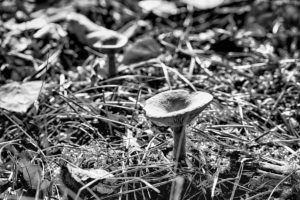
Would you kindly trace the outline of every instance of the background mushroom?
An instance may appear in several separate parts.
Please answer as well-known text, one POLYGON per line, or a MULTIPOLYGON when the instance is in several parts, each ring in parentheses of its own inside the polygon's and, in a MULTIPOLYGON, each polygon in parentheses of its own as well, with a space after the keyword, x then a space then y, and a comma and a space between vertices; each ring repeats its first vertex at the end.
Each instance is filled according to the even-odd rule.
POLYGON ((166 126, 170 126, 172 128, 174 135, 174 146, 173 151, 174 157, 177 162, 185 161, 186 154, 185 147, 186 142, 185 129, 186 125, 189 123, 207 107, 214 97, 210 94, 205 92, 196 92, 190 93, 185 90, 180 89, 178 90, 173 90, 160 93, 146 100, 146 103, 144 109, 146 113, 146 117, 150 119, 154 123, 158 125, 166 126))
POLYGON ((117 72, 115 60, 115 53, 122 49, 128 42, 128 38, 124 35, 117 32, 98 25, 85 16, 81 14, 77 13, 71 13, 68 17, 68 31, 75 35, 79 41, 93 48, 98 50, 102 53, 107 54, 108 58, 108 67, 109 65, 108 73, 108 77, 114 76, 117 72))
MULTIPOLYGON (((94 44, 93 47, 97 49, 101 52, 107 54, 108 58, 108 67, 109 65, 108 75, 109 77, 114 76, 117 72, 117 70, 115 58, 115 53, 116 53, 120 50, 126 45, 128 41, 127 37, 124 36, 120 34, 116 34, 116 32, 113 33, 113 31, 109 30, 105 34, 111 37, 106 39, 107 40, 100 41, 94 44)), ((101 35, 102 34, 105 32, 101 31, 101 35)), ((96 33, 91 33, 94 34, 96 33)))

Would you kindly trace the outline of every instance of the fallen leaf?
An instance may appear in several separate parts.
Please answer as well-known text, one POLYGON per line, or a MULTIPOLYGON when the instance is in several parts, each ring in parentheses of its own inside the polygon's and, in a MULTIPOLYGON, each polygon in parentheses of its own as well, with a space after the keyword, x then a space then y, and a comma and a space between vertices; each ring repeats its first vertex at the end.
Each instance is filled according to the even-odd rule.
POLYGON ((18 24, 14 24, 10 23, 5 25, 7 29, 22 31, 29 30, 33 30, 40 29, 47 25, 47 19, 44 17, 39 17, 41 18, 36 18, 30 21, 25 22, 18 24))
MULTIPOLYGON (((40 14, 42 15, 34 18, 34 19, 20 23, 15 23, 14 21, 6 23, 4 23, 5 28, 12 30, 16 35, 19 31, 20 32, 31 30, 35 30, 43 28, 45 26, 50 23, 54 23, 60 21, 65 20, 67 15, 70 11, 67 9, 63 9, 61 10, 57 10, 57 14, 52 15, 50 16, 36 12, 36 14, 40 14)), ((31 16, 34 17, 34 14, 31 16)))
POLYGON ((59 40, 67 35, 66 31, 58 24, 53 23, 49 23, 36 32, 32 37, 42 39, 48 37, 59 40))
POLYGON ((68 21, 68 29, 71 33, 75 35, 79 41, 91 47, 98 48, 101 46, 116 46, 122 43, 127 43, 127 37, 126 37, 119 33, 115 31, 108 29, 93 22, 88 18, 84 15, 77 13, 70 13, 67 19, 68 21))
POLYGON ((101 169, 82 169, 78 167, 74 167, 68 164, 67 163, 67 167, 73 178, 79 182, 87 181, 89 179, 98 179, 100 180, 114 177, 113 174, 112 174, 105 170, 101 169))
POLYGON ((133 135, 132 131, 128 130, 127 131, 126 136, 123 136, 123 139, 124 145, 127 149, 131 149, 133 151, 142 151, 140 146, 137 141, 137 138, 133 137, 133 135))
POLYGON ((92 189, 101 194, 109 194, 113 193, 116 188, 117 187, 112 187, 112 186, 100 183, 97 184, 97 185, 92 188, 92 189))
POLYGON ((123 64, 128 65, 136 63, 143 61, 149 60, 149 59, 158 57, 160 54, 160 46, 156 41, 156 40, 151 37, 145 37, 143 38, 138 40, 131 46, 126 49, 124 53, 124 57, 122 62, 123 64))
POLYGON ((174 15, 174 14, 178 13, 178 9, 174 2, 170 1, 154 0, 143 0, 138 3, 139 6, 146 11, 149 12, 151 11, 157 15, 162 17, 166 17, 170 15, 174 15))
POLYGON ((224 1, 225 0, 180 0, 183 2, 187 4, 195 7, 199 9, 205 10, 206 9, 211 9, 221 5, 224 1))
MULTIPOLYGON (((81 185, 89 182, 94 180, 101 181, 96 183, 91 189, 101 194, 109 194, 113 192, 116 188, 116 186, 112 186, 112 184, 117 180, 113 179, 114 175, 107 171, 102 169, 82 169, 78 167, 71 166, 70 164, 67 164, 61 167, 61 181, 63 186, 68 188, 72 191, 76 193, 79 192, 80 188, 84 185, 81 185)), ((81 192, 84 192, 81 194, 87 194, 86 190, 81 192)))
POLYGON ((3 108, 9 111, 17 112, 21 113, 25 113, 28 109, 38 98, 42 85, 42 81, 33 81, 29 82, 22 83, 16 82, 12 82, 4 85, 0 87, 0 108, 3 108))
POLYGON ((21 158, 18 162, 17 167, 18 171, 22 173, 23 177, 30 188, 31 189, 38 189, 42 181, 42 171, 40 166, 32 163, 26 158, 21 158))

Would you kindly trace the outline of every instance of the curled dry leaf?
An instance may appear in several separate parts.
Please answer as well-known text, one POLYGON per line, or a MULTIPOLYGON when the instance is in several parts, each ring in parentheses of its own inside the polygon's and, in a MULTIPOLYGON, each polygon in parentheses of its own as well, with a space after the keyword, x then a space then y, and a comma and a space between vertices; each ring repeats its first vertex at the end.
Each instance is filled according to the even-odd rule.
POLYGON ((104 194, 110 194, 114 192, 115 188, 116 187, 112 187, 112 186, 100 183, 97 184, 97 185, 92 188, 92 190, 96 191, 97 193, 104 194))
POLYGON ((44 17, 39 17, 41 18, 36 18, 30 21, 25 22, 18 24, 6 23, 5 26, 7 28, 16 31, 16 30, 20 31, 33 30, 39 29, 47 25, 47 19, 44 17))
POLYGON ((68 164, 67 167, 69 171, 73 177, 73 178, 79 182, 86 181, 89 179, 97 179, 101 180, 114 177, 112 174, 105 170, 101 169, 87 169, 87 170, 79 168, 80 167, 72 167, 72 166, 68 164))
POLYGON ((174 2, 170 1, 156 0, 144 0, 139 2, 139 6, 146 11, 149 12, 151 11, 157 15, 162 17, 166 17, 170 15, 173 15, 178 13, 178 9, 174 2))
POLYGON ((50 189, 49 188, 51 187, 51 183, 50 181, 43 178, 42 173, 42 168, 38 165, 33 163, 25 156, 24 156, 18 160, 17 165, 17 170, 21 173, 29 188, 34 190, 38 189, 44 192, 44 194, 49 194, 50 189))
POLYGON ((66 36, 67 34, 65 30, 58 24, 52 23, 50 23, 48 24, 36 32, 33 36, 34 38, 38 38, 41 39, 47 37, 54 38, 52 39, 57 39, 57 40, 62 38, 66 36))
POLYGON ((138 139, 134 137, 132 131, 128 130, 126 131, 126 136, 123 136, 123 143, 126 148, 132 151, 142 151, 142 150, 137 140, 138 139))
POLYGON ((75 35, 79 41, 87 45, 92 47, 98 43, 105 45, 114 45, 118 43, 121 34, 120 34, 115 31, 108 29, 97 24, 93 22, 85 16, 81 14, 77 13, 72 13, 67 17, 68 23, 68 29, 71 33, 75 35))
POLYGON ((180 0, 183 2, 189 5, 191 5, 199 9, 205 10, 206 9, 211 9, 221 5, 224 1, 225 0, 180 0))
POLYGON ((29 82, 22 83, 16 82, 12 82, 4 85, 0 87, 0 108, 3 108, 9 111, 12 111, 21 113, 25 113, 32 104, 37 100, 42 87, 42 81, 33 81, 29 82))
POLYGON ((12 30, 16 33, 31 30, 35 30, 43 28, 45 26, 50 23, 54 23, 63 20, 65 20, 67 15, 70 11, 68 10, 62 10, 56 14, 50 16, 42 14, 42 15, 31 20, 20 23, 10 22, 8 23, 4 23, 5 28, 12 30))
MULTIPOLYGON (((94 192, 98 192, 100 194, 109 194, 113 192, 117 188, 111 185, 115 182, 115 179, 111 179, 115 176, 114 175, 107 171, 102 169, 82 169, 78 167, 74 167, 68 164, 61 166, 61 181, 63 186, 76 193, 85 185, 83 184, 87 184, 90 182, 95 180, 97 184, 93 184, 91 188, 94 192)), ((82 195, 87 195, 88 193, 85 189, 82 193, 82 195)))

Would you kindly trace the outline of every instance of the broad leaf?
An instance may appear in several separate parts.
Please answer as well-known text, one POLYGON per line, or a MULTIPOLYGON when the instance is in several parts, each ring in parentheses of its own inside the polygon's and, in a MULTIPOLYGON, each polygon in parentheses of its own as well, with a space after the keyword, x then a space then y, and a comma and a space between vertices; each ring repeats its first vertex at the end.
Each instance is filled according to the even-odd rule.
POLYGON ((127 42, 127 38, 121 34, 115 31, 106 28, 95 23, 88 18, 84 15, 77 13, 72 13, 67 17, 68 23, 68 29, 71 33, 75 35, 79 41, 91 47, 98 48, 102 46, 122 46, 126 44, 127 42))
POLYGON ((18 166, 17 164, 18 171, 20 171, 22 173, 23 177, 27 183, 28 186, 32 189, 38 189, 42 181, 42 170, 40 166, 32 163, 26 158, 21 158, 18 162, 18 166))
POLYGON ((22 83, 16 82, 12 82, 4 85, 0 87, 0 108, 2 108, 7 109, 7 110, 21 113, 25 113, 28 109, 38 98, 42 85, 42 81, 33 81, 29 82, 22 83))
POLYGON ((126 136, 123 136, 123 143, 125 147, 131 151, 142 151, 140 145, 138 143, 137 138, 134 137, 132 131, 128 130, 126 131, 126 136))
POLYGON ((178 13, 178 9, 175 4, 175 3, 171 1, 153 0, 144 0, 139 2, 139 6, 145 10, 145 11, 149 12, 151 11, 157 15, 162 17, 166 17, 170 15, 174 15, 174 14, 178 13))
MULTIPOLYGON (((93 180, 102 180, 96 184, 96 185, 92 187, 92 190, 97 192, 101 194, 109 194, 113 192, 116 188, 117 187, 110 185, 115 182, 114 175, 107 171, 102 169, 83 169, 76 167, 72 166, 68 164, 66 165, 67 169, 68 170, 63 173, 70 173, 70 174, 74 181, 78 183, 87 183, 93 180)), ((79 189, 80 188, 75 188, 76 183, 72 183, 72 181, 70 180, 62 180, 62 182, 66 184, 68 188, 69 187, 71 186, 71 188, 76 191, 72 191, 74 192, 78 192, 77 189, 79 189), (65 183, 71 183, 75 185, 68 185, 65 183)), ((68 176, 63 176, 66 177, 68 176)))
POLYGON ((113 174, 109 173, 108 171, 101 169, 82 169, 78 167, 74 167, 68 164, 67 163, 67 167, 69 171, 73 178, 79 182, 87 181, 89 179, 98 179, 100 180, 114 177, 113 174))
POLYGON ((199 9, 203 9, 203 10, 207 9, 211 9, 221 5, 224 1, 225 0, 182 0, 180 1, 187 3, 185 4, 191 5, 199 9))

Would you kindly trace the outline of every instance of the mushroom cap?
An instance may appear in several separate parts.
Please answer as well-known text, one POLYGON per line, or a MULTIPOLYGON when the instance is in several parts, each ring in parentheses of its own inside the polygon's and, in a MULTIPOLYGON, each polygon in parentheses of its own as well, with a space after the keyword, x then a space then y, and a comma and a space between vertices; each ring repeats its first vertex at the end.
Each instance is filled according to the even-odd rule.
POLYGON ((107 29, 105 29, 92 33, 89 34, 90 37, 97 36, 101 36, 103 39, 93 44, 93 47, 97 49, 103 53, 114 53, 120 50, 127 44, 128 40, 129 39, 125 36, 115 31, 107 29))
POLYGON ((190 93, 185 90, 180 89, 176 90, 173 90, 160 93, 146 100, 144 109, 146 113, 146 117, 158 125, 175 127, 180 126, 184 124, 189 123, 206 108, 213 99, 213 97, 211 94, 204 92, 196 92, 190 93))

